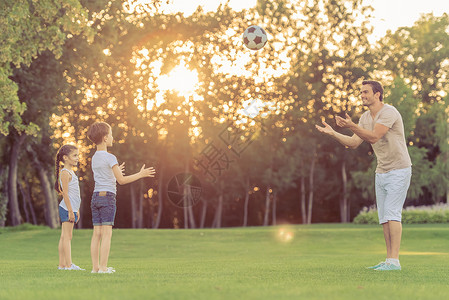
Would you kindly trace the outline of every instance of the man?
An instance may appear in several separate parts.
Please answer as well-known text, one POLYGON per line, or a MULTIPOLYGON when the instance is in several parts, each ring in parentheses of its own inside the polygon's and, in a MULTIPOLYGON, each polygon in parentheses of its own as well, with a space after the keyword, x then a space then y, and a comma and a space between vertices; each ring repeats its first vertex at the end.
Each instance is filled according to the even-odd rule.
POLYGON ((383 225, 383 229, 387 252, 386 260, 370 268, 380 271, 401 270, 399 259, 399 253, 402 231, 402 209, 410 183, 411 175, 411 161, 406 144, 402 117, 395 107, 383 103, 383 87, 378 81, 362 81, 361 94, 363 105, 369 108, 361 117, 358 124, 354 124, 347 113, 345 119, 336 115, 336 122, 339 127, 350 129, 354 134, 349 136, 338 133, 323 120, 324 127, 316 125, 317 129, 321 132, 329 135, 345 146, 355 149, 364 141, 371 143, 377 159, 375 182, 376 201, 378 210, 379 223, 383 225))

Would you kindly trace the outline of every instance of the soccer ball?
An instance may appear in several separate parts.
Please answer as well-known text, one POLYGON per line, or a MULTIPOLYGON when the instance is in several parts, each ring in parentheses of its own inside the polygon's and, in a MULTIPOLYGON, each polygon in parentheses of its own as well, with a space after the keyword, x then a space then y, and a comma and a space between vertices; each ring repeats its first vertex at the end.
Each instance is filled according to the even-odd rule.
POLYGON ((263 28, 260 27, 256 25, 252 25, 246 29, 243 35, 243 39, 244 45, 248 48, 252 50, 258 50, 262 48, 267 42, 267 35, 263 28))

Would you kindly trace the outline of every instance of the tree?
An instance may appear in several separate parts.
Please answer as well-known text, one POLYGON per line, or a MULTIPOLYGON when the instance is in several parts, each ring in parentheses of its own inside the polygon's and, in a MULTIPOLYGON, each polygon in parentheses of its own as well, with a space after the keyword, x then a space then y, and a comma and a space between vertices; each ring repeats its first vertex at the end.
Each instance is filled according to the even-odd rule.
MULTIPOLYGON (((444 169, 440 169, 444 160, 445 142, 441 143, 447 129, 443 129, 446 123, 444 112, 445 107, 444 98, 447 94, 448 76, 446 65, 449 58, 449 35, 446 29, 449 23, 447 13, 438 18, 430 14, 425 14, 413 26, 400 28, 395 32, 389 32, 379 44, 379 49, 376 53, 381 53, 375 60, 375 64, 386 69, 388 74, 393 78, 402 78, 406 84, 410 86, 414 99, 421 101, 419 105, 410 115, 410 120, 414 125, 415 129, 411 131, 408 140, 413 147, 409 147, 412 158, 414 171, 412 178, 411 190, 417 187, 422 191, 414 191, 413 194, 422 198, 420 202, 428 204, 441 201, 445 192, 439 187, 446 186, 444 169), (420 173, 414 172, 419 169, 420 173)), ((407 118, 403 118, 408 122, 407 118)))
POLYGON ((81 34, 92 36, 93 31, 87 25, 87 12, 77 0, 64 1, 58 0, 45 0, 41 1, 3 1, 0 5, 0 17, 1 23, 0 37, 3 42, 0 46, 0 97, 2 101, 0 113, 0 134, 7 135, 13 127, 18 133, 34 134, 39 130, 35 123, 23 124, 22 116, 27 107, 17 96, 18 87, 9 77, 13 72, 14 67, 18 68, 22 65, 28 65, 41 53, 46 50, 51 51, 56 57, 60 57, 62 53, 62 45, 71 36, 81 34))
MULTIPOLYGON (((61 101, 61 97, 65 84, 62 74, 63 70, 59 61, 56 60, 53 54, 49 52, 45 52, 38 57, 29 67, 23 67, 19 69, 15 69, 11 79, 18 85, 19 89, 17 94, 21 102, 27 105, 27 109, 21 116, 22 124, 26 126, 32 123, 37 125, 43 130, 34 136, 17 132, 14 127, 7 138, 11 146, 8 158, 9 169, 8 180, 8 200, 11 223, 14 227, 22 222, 22 218, 20 213, 17 189, 18 187, 18 163, 22 149, 27 148, 33 159, 30 160, 28 167, 34 167, 40 171, 40 175, 43 191, 48 204, 46 211, 47 219, 47 224, 52 227, 57 227, 57 204, 56 196, 51 186, 53 181, 52 176, 48 175, 46 165, 54 166, 53 157, 54 151, 51 146, 49 134, 50 131, 49 122, 51 114, 55 112, 57 103, 61 101)), ((30 173, 29 170, 21 170, 25 174, 30 173)))

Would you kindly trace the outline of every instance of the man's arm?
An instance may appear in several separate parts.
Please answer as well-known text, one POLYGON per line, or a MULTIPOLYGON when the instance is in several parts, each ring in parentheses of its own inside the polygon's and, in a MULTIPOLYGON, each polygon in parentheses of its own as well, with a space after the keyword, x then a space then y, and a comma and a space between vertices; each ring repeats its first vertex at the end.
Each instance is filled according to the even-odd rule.
POLYGON ((354 134, 353 136, 349 136, 341 134, 337 132, 329 125, 323 120, 323 123, 324 127, 323 127, 316 125, 316 128, 321 132, 329 135, 345 146, 349 147, 353 149, 357 148, 363 141, 358 135, 354 134))
POLYGON ((348 114, 346 114, 346 118, 341 118, 343 117, 336 116, 337 125, 341 127, 350 129, 353 133, 361 138, 361 139, 366 141, 371 144, 374 144, 382 138, 386 134, 389 129, 390 128, 386 126, 378 123, 375 123, 373 131, 368 130, 361 127, 353 122, 348 114))

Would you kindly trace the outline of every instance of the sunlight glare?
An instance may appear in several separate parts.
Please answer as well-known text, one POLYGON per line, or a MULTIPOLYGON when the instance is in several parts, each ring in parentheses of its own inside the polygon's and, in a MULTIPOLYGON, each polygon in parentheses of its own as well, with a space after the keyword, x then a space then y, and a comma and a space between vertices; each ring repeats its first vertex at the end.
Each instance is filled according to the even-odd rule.
POLYGON ((195 70, 189 70, 183 61, 179 65, 174 68, 168 75, 163 75, 159 77, 156 81, 157 85, 161 91, 174 90, 178 92, 178 95, 186 97, 193 95, 194 91, 198 88, 198 72, 195 70))

